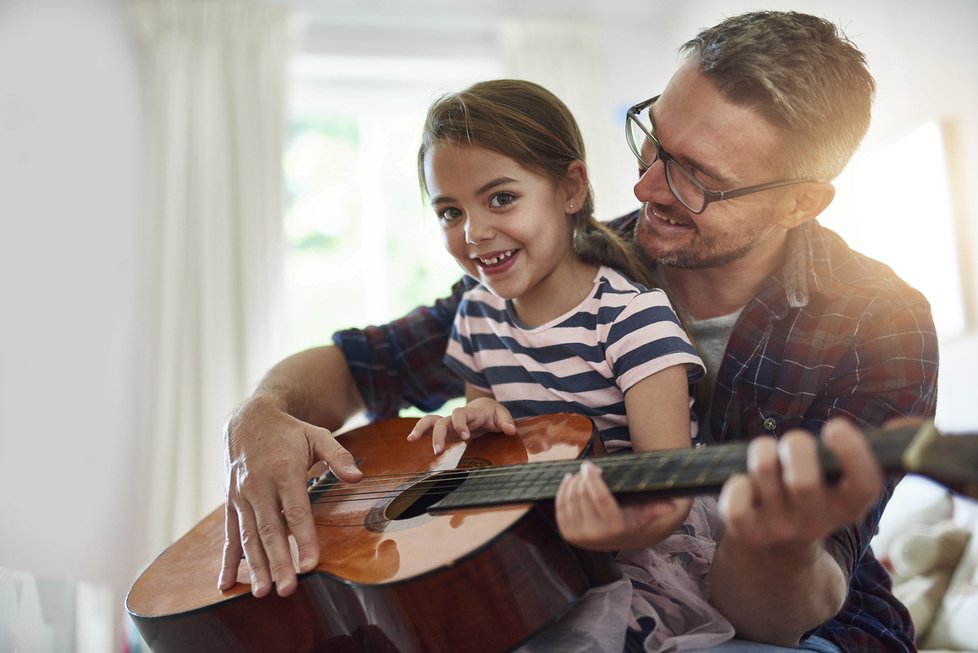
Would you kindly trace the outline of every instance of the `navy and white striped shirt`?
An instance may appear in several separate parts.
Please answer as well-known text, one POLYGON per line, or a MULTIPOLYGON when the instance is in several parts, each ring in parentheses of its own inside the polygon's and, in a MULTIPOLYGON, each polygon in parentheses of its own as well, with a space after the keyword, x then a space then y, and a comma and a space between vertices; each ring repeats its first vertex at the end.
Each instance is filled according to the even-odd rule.
POLYGON ((592 418, 609 452, 631 448, 623 394, 637 382, 672 365, 685 365, 690 383, 703 375, 703 365, 663 290, 645 288, 610 267, 601 267, 595 277, 593 289, 580 304, 564 314, 540 326, 529 327, 519 321, 511 301, 500 298, 481 285, 466 292, 461 301, 445 355, 445 363, 468 383, 492 394, 515 418, 569 411, 592 418))

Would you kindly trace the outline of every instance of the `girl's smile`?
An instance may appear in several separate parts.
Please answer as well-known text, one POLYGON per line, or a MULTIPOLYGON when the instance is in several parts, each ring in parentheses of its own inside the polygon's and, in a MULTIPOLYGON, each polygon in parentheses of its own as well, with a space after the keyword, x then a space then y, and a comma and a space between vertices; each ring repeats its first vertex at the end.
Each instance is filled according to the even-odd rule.
POLYGON ((500 253, 480 256, 475 257, 475 259, 486 274, 496 274, 501 273, 509 269, 515 261, 515 257, 520 250, 512 249, 500 253))

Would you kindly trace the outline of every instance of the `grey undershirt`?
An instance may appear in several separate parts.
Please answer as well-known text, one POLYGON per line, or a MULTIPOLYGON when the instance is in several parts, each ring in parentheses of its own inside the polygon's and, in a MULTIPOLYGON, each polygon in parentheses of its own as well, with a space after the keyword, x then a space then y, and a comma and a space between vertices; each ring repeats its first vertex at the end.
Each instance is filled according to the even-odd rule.
MULTIPOLYGON (((731 334, 743 307, 725 315, 699 320, 691 317, 672 296, 661 268, 657 267, 654 273, 655 282, 666 292, 690 335, 706 367, 706 377, 705 382, 708 392, 700 393, 700 401, 712 396, 719 369, 731 334)), ((708 400, 705 406, 700 405, 700 419, 698 441, 709 444, 713 442, 710 426, 710 404, 708 400)))
MULTIPOLYGON (((699 353, 703 360, 707 370, 706 382, 709 390, 708 397, 712 396, 718 373, 729 339, 738 318, 744 307, 733 312, 722 316, 700 320, 692 318, 686 314, 682 315, 684 322, 693 339, 699 353)), ((710 404, 708 404, 699 424, 699 435, 698 440, 708 444, 713 442, 710 426, 710 404)))

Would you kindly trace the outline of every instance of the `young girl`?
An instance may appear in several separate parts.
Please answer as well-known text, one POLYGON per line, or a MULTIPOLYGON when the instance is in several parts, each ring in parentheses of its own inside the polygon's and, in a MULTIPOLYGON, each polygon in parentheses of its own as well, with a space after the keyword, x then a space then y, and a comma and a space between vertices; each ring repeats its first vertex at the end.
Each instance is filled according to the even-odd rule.
MULTIPOLYGON (((487 432, 515 433, 514 417, 572 411, 592 417, 609 452, 690 447, 689 383, 703 374, 703 365, 663 292, 651 286, 632 248, 594 218, 581 134, 573 118, 561 101, 537 84, 498 79, 437 100, 429 110, 418 158, 420 180, 441 225, 445 246, 471 278, 479 281, 461 300, 445 360, 465 381, 467 405, 448 416, 425 415, 407 438, 415 441, 430 432, 434 451, 440 454, 449 435, 465 439, 487 432)), ((593 466, 585 463, 581 473, 564 479, 555 499, 558 527, 567 541, 587 549, 636 552, 618 559, 630 581, 599 589, 579 610, 581 619, 556 630, 562 651, 575 644, 622 650, 626 623, 644 634, 646 650, 687 643, 699 646, 730 637, 729 626, 708 607, 692 574, 705 574, 714 542, 703 510, 690 515, 691 499, 673 499, 622 510, 593 466), (685 552, 684 573, 677 574, 679 556, 663 553, 653 560, 650 545, 662 545, 686 521, 684 538, 699 529, 703 534, 696 550, 685 552), (714 639, 676 637, 695 629, 712 633, 714 639), (661 561, 677 569, 655 572, 661 561)), ((673 552, 690 546, 685 540, 666 549, 673 552)))

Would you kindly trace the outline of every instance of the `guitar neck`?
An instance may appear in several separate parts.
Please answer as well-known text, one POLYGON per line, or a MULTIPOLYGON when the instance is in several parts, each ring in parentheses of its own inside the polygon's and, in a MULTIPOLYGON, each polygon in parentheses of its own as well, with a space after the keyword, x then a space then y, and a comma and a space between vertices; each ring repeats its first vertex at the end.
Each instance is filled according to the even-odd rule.
MULTIPOLYGON (((717 492, 729 477, 746 470, 747 442, 697 448, 606 456, 588 460, 602 469, 604 481, 618 497, 686 495, 717 492)), ((872 449, 885 473, 913 472, 927 475, 962 493, 978 498, 978 436, 940 436, 930 422, 924 424, 881 429, 866 435, 872 449)), ((573 460, 494 467, 469 470, 459 486, 429 509, 433 512, 552 500, 565 474, 576 472, 581 463, 573 460)), ((839 464, 820 442, 820 457, 827 482, 834 482, 840 475, 839 464)))

